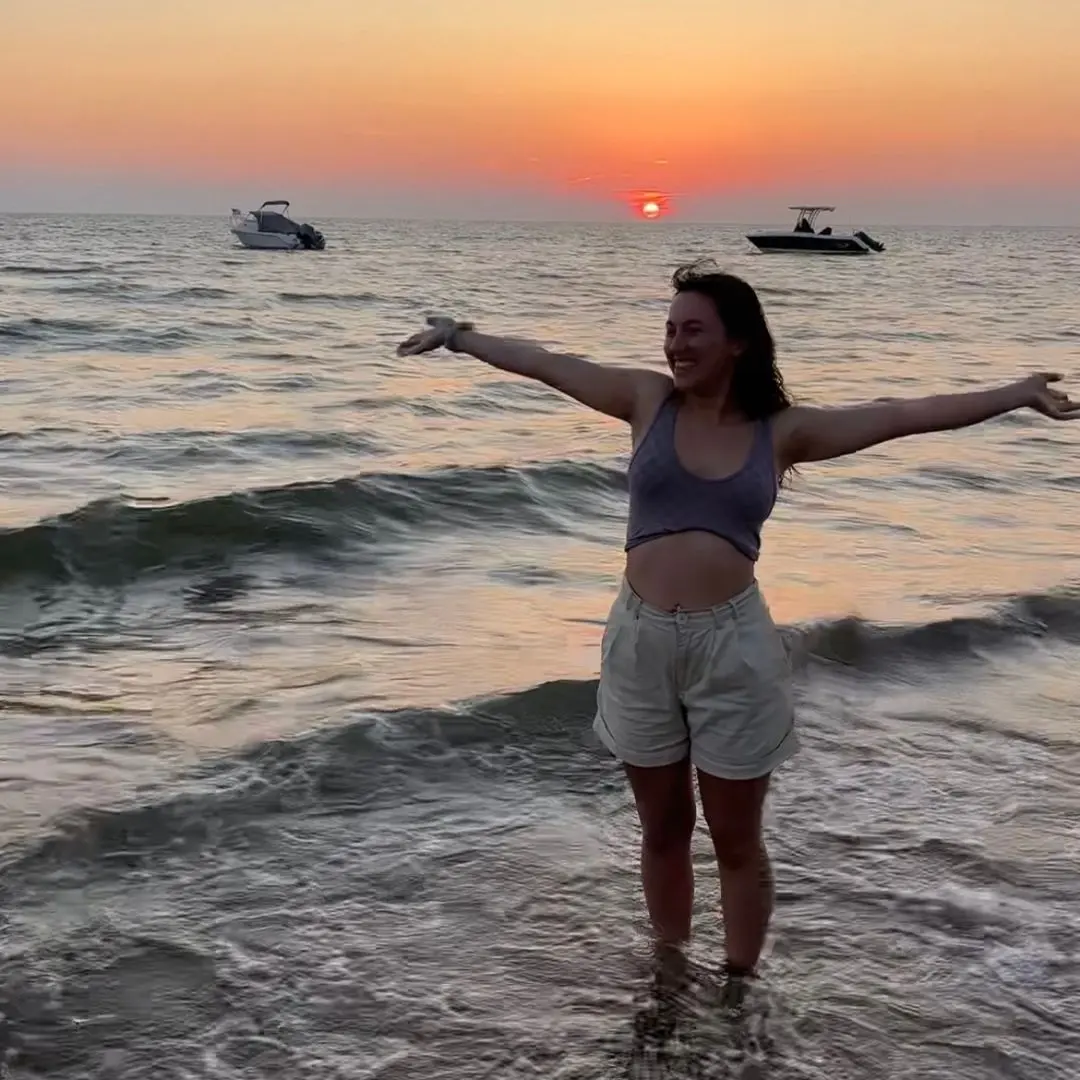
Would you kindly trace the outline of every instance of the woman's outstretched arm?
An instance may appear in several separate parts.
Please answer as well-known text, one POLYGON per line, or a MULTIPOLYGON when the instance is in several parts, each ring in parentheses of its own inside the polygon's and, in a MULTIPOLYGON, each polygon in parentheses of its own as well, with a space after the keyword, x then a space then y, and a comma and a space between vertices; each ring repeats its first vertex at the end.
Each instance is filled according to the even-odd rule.
POLYGON ((1021 408, 1030 407, 1050 418, 1061 420, 1080 418, 1080 403, 1048 385, 1061 379, 1060 374, 1037 374, 999 388, 965 393, 946 394, 910 399, 892 399, 850 407, 826 408, 794 406, 776 417, 778 447, 784 464, 826 460, 850 454, 885 441, 917 434, 960 429, 1021 408))
POLYGON ((425 352, 443 346, 453 351, 470 355, 496 368, 542 382, 597 411, 631 423, 660 396, 670 388, 670 379, 660 373, 644 369, 604 365, 570 354, 554 352, 529 341, 480 333, 468 323, 459 323, 447 318, 435 317, 428 320, 430 329, 414 335, 399 345, 398 355, 408 355, 425 352))

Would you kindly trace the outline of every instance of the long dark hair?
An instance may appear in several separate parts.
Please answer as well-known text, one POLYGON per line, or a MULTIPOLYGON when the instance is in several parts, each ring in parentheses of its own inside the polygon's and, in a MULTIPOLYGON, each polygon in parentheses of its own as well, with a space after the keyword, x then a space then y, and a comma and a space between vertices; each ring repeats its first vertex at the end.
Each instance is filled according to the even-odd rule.
POLYGON ((776 361, 775 344, 759 299, 754 289, 741 278, 721 271, 712 260, 702 260, 680 266, 673 274, 672 285, 676 293, 693 292, 709 298, 714 305, 729 337, 744 347, 735 364, 731 386, 731 392, 735 406, 751 421, 765 420, 793 404, 776 361))

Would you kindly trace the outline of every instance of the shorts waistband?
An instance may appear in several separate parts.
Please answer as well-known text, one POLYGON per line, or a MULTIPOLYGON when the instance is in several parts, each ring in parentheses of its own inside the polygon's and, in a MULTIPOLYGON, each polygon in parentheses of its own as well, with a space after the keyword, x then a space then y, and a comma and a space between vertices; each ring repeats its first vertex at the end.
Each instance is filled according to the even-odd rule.
POLYGON ((618 604, 636 617, 644 617, 657 622, 690 626, 717 626, 735 620, 742 614, 761 605, 761 595, 759 586, 756 580, 741 591, 727 600, 708 608, 688 610, 679 609, 668 611, 652 605, 638 595, 624 576, 616 599, 618 604))

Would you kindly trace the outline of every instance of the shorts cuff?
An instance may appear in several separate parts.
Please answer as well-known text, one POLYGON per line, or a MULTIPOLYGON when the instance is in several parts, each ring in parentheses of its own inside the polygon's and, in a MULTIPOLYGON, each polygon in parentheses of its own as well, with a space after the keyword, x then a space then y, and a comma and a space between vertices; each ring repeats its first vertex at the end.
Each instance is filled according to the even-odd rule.
POLYGON ((694 748, 692 756, 694 766, 708 775, 721 779, 736 780, 756 779, 768 775, 798 752, 800 745, 796 730, 793 725, 787 736, 770 754, 759 760, 747 762, 723 762, 710 757, 698 748, 694 748))
POLYGON ((599 740, 618 762, 638 768, 653 768, 669 766, 685 760, 690 754, 689 740, 684 747, 669 748, 651 753, 639 753, 629 752, 618 746, 607 725, 598 713, 594 720, 593 729, 599 740))

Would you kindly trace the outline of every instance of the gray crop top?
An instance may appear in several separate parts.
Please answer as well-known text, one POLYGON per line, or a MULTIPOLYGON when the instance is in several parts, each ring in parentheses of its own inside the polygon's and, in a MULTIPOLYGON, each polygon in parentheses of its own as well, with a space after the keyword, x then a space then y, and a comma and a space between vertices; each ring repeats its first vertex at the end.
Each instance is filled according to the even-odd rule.
POLYGON ((778 487, 769 420, 757 421, 748 459, 736 473, 717 480, 703 479, 689 472, 680 462, 675 447, 675 428, 678 411, 678 397, 673 393, 664 401, 653 422, 633 454, 628 468, 629 510, 625 551, 656 537, 693 530, 708 531, 726 540, 749 559, 757 561, 760 551, 760 531, 775 505, 778 487))

